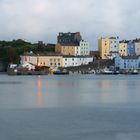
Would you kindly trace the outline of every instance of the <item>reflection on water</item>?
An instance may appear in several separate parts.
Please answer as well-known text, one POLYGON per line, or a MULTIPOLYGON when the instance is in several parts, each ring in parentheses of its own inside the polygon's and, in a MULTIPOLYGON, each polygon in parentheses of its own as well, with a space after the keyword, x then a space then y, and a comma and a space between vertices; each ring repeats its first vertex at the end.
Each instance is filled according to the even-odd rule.
POLYGON ((108 80, 103 80, 99 81, 99 86, 101 89, 105 89, 110 88, 110 81, 108 80))
POLYGON ((80 76, 25 76, 18 77, 20 76, 9 77, 5 75, 0 77, 2 81, 19 81, 19 78, 22 84, 0 84, 0 140, 46 140, 57 140, 55 139, 64 140, 133 140, 140 140, 140 98, 139 87, 140 77, 124 76, 116 76, 118 77, 110 76, 98 76, 94 75, 80 76))
POLYGON ((38 107, 42 107, 43 103, 43 99, 42 90, 42 78, 39 76, 38 75, 37 82, 37 91, 38 89, 37 96, 37 103, 38 107))
POLYGON ((5 85, 16 84, 22 84, 22 82, 18 81, 0 81, 0 85, 4 85, 7 84, 5 85))
POLYGON ((111 76, 107 77, 92 76, 88 76, 88 75, 84 77, 80 76, 29 76, 19 76, 9 77, 5 75, 1 77, 1 81, 6 84, 0 84, 0 108, 5 107, 12 107, 17 108, 15 107, 32 108, 45 108, 56 107, 54 108, 61 107, 76 107, 83 106, 81 107, 92 106, 90 107, 99 106, 103 106, 107 105, 109 106, 114 105, 127 104, 125 105, 132 104, 140 104, 139 84, 140 78, 138 77, 127 77, 119 76, 115 77, 111 76), (20 83, 19 81, 20 78, 20 83))

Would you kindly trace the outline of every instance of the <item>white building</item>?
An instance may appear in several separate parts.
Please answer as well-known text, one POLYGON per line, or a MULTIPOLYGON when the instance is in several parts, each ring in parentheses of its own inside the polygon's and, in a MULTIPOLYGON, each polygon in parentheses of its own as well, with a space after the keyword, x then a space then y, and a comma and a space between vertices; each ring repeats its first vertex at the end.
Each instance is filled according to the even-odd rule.
POLYGON ((117 56, 115 59, 115 68, 120 70, 129 69, 127 70, 135 69, 139 69, 140 67, 140 57, 138 56, 117 56))
POLYGON ((30 54, 26 54, 26 55, 19 56, 21 57, 21 64, 28 63, 35 65, 41 66, 54 67, 66 67, 75 66, 86 65, 90 62, 93 62, 93 57, 87 56, 64 56, 60 55, 48 56, 43 56, 30 54))
POLYGON ((77 57, 69 56, 64 56, 62 62, 63 60, 63 67, 67 67, 74 66, 86 65, 90 63, 88 62, 93 62, 93 57, 85 56, 75 56, 77 57))
POLYGON ((119 51, 119 37, 110 37, 110 50, 109 48, 110 54, 110 59, 112 59, 116 57, 118 55, 119 51))

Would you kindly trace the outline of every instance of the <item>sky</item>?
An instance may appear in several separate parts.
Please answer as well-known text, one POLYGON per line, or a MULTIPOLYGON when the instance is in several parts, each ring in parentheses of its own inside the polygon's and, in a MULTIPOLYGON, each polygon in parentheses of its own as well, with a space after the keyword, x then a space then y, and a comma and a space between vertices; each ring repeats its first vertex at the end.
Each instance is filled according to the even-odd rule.
POLYGON ((140 1, 136 0, 130 1, 132 0, 0 0, 0 40, 11 40, 20 38, 32 42, 44 41, 46 43, 57 43, 57 36, 59 32, 81 32, 82 38, 87 41, 89 41, 92 50, 96 50, 97 48, 98 39, 102 37, 118 36, 122 39, 131 39, 140 38, 140 29, 139 31, 140 23, 140 11, 139 4, 140 6, 140 1))

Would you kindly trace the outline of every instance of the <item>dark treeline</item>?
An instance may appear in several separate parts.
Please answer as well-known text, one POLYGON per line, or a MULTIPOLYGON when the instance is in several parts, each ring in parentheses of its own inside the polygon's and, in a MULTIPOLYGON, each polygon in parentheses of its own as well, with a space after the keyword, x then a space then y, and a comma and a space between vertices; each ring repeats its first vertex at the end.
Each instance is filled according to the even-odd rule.
POLYGON ((39 53, 45 53, 54 52, 55 50, 55 44, 49 44, 45 45, 42 41, 38 41, 40 42, 34 44, 23 40, 21 39, 17 39, 19 40, 7 41, 0 41, 0 61, 8 64, 9 63, 17 63, 17 65, 20 61, 20 55, 24 54, 24 52, 29 52, 31 51, 36 54, 39 53))

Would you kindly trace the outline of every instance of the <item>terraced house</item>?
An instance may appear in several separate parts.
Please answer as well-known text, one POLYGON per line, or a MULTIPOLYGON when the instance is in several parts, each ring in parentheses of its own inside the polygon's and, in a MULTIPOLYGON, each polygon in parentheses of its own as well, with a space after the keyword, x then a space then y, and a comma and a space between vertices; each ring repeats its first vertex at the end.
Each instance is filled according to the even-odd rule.
POLYGON ((103 59, 112 59, 116 57, 118 55, 119 51, 119 37, 112 37, 108 38, 102 38, 98 40, 98 48, 100 53, 100 57, 103 59))

